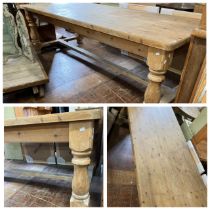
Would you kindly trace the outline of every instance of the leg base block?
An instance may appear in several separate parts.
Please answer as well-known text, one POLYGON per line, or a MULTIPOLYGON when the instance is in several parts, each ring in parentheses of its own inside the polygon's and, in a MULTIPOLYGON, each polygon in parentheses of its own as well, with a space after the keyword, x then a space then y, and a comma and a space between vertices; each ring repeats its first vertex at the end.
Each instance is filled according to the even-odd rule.
POLYGON ((89 207, 89 202, 90 198, 88 194, 88 196, 85 196, 87 197, 83 199, 83 196, 80 197, 82 198, 74 198, 76 197, 72 195, 70 199, 70 207, 89 207))

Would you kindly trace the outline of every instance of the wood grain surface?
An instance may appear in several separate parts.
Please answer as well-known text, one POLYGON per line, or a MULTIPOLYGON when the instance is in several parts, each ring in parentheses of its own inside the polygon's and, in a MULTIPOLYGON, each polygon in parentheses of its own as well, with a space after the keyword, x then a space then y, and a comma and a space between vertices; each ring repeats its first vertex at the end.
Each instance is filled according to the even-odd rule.
POLYGON ((69 123, 54 123, 52 124, 47 124, 29 125, 19 126, 5 127, 4 132, 4 142, 7 143, 16 143, 20 142, 23 143, 50 143, 54 142, 59 143, 68 143, 69 141, 69 123))
POLYGON ((33 62, 29 61, 26 57, 22 56, 15 59, 10 59, 7 64, 2 67, 4 68, 3 75, 3 92, 6 93, 18 90, 25 88, 44 84, 48 82, 48 77, 46 73, 40 64, 39 61, 33 62))
POLYGON ((130 128, 133 144, 137 175, 137 182, 140 204, 144 207, 191 207, 207 206, 207 190, 199 174, 194 161, 186 144, 185 139, 171 107, 148 107, 146 108, 128 108, 130 128))
POLYGON ((56 123, 67 122, 78 121, 93 120, 100 119, 102 114, 100 109, 93 109, 91 110, 85 110, 73 112, 69 112, 56 114, 51 114, 35 116, 27 117, 21 117, 14 120, 8 120, 4 121, 4 127, 21 126, 25 125, 42 124, 56 123))
POLYGON ((95 4, 86 4, 39 4, 23 5, 22 7, 28 11, 47 17, 55 19, 67 23, 76 25, 102 33, 108 34, 114 37, 118 37, 148 46, 170 51, 171 51, 181 46, 190 41, 190 36, 193 30, 199 26, 199 20, 183 17, 170 16, 170 15, 155 14, 142 11, 137 11, 121 8, 95 4))

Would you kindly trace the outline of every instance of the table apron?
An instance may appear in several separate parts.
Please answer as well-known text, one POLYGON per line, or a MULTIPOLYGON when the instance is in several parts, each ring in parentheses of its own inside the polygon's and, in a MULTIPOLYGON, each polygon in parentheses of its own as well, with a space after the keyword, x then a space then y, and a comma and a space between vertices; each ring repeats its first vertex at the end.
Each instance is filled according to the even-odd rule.
POLYGON ((45 16, 39 14, 33 13, 34 14, 41 20, 45 21, 54 25, 68 29, 73 32, 77 33, 80 35, 99 41, 102 43, 106 44, 111 46, 134 54, 145 58, 147 57, 148 50, 148 46, 125 39, 115 36, 104 33, 91 29, 81 26, 64 21, 45 16))
POLYGON ((68 143, 69 141, 69 123, 53 123, 49 124, 41 124, 29 125, 19 126, 5 127, 4 130, 4 142, 7 143, 51 143, 55 142, 60 143, 68 143))

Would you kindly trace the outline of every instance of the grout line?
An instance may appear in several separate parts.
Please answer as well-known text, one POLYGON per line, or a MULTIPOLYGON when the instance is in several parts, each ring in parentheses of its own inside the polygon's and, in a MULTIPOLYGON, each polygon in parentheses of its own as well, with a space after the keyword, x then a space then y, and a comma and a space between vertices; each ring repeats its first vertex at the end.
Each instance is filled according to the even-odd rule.
POLYGON ((24 193, 22 194, 28 195, 35 198, 43 201, 53 205, 53 206, 60 207, 52 203, 51 202, 38 197, 30 194, 28 194, 21 190, 17 191, 20 192, 24 193))

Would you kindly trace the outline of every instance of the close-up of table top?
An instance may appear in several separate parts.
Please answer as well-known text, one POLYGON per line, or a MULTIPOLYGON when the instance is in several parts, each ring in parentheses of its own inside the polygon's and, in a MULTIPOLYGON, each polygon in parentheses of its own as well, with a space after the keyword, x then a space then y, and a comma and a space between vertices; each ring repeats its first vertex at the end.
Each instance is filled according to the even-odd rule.
POLYGON ((189 42, 192 31, 199 26, 200 20, 170 15, 157 14, 141 11, 137 11, 121 8, 113 7, 105 5, 93 4, 31 4, 29 5, 22 5, 22 8, 28 11, 38 15, 44 16, 66 22, 66 23, 78 25, 82 27, 118 37, 148 46, 168 51, 172 51, 189 42))
POLYGON ((206 188, 201 178, 189 149, 188 149, 186 141, 173 111, 171 107, 140 107, 142 108, 129 107, 128 109, 130 128, 134 151, 134 157, 136 165, 137 181, 138 185, 139 199, 143 207, 182 207, 186 206, 190 207, 201 206, 206 206, 207 202, 207 193, 206 188))

